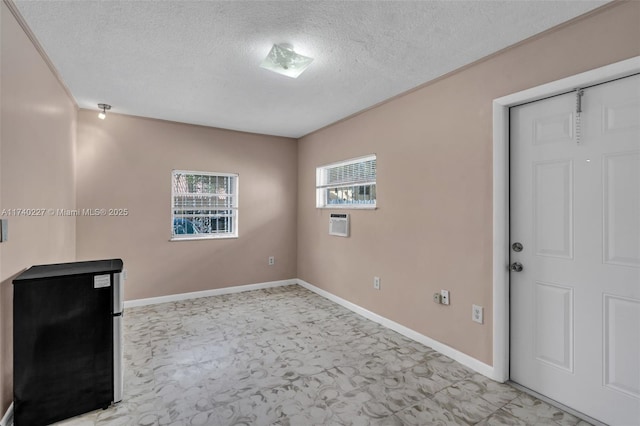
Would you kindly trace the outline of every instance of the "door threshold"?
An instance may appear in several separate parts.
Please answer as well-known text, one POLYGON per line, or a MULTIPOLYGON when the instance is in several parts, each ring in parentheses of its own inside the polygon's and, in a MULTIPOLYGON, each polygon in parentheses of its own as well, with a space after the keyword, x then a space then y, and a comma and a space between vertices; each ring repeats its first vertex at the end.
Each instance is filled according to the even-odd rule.
POLYGON ((508 379, 507 383, 517 389, 532 396, 545 402, 570 414, 595 426, 608 426, 607 424, 593 418, 585 414, 560 403, 550 398, 532 390, 508 379))

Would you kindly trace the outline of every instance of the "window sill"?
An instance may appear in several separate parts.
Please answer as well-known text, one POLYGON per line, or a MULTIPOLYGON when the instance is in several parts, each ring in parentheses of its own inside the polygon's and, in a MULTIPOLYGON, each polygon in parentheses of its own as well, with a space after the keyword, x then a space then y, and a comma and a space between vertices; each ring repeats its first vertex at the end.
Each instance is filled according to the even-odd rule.
POLYGON ((210 240, 229 239, 236 239, 239 237, 236 235, 230 235, 214 236, 209 235, 205 236, 197 237, 193 236, 189 237, 170 238, 169 242, 186 241, 210 240))
POLYGON ((376 210, 378 206, 374 205, 328 205, 324 206, 316 206, 317 209, 344 209, 365 210, 376 210))

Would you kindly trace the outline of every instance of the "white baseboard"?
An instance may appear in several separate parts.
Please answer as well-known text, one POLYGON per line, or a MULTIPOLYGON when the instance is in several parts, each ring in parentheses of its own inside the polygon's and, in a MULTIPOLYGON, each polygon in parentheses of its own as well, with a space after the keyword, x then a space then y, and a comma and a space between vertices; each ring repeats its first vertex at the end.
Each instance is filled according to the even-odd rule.
POLYGON ((130 300, 124 302, 124 307, 129 308, 156 304, 179 301, 204 297, 243 292, 289 285, 294 285, 298 283, 298 279, 283 280, 244 285, 215 289, 193 292, 176 294, 149 298, 130 300))
POLYGON ((494 380, 501 381, 496 375, 493 367, 486 364, 466 354, 428 337, 400 324, 368 310, 319 288, 299 278, 296 282, 301 286, 342 306, 364 317, 399 333, 409 338, 433 349, 447 356, 481 374, 494 380))
POLYGON ((13 424, 13 413, 14 407, 13 403, 11 403, 6 412, 0 421, 0 426, 9 426, 13 424))

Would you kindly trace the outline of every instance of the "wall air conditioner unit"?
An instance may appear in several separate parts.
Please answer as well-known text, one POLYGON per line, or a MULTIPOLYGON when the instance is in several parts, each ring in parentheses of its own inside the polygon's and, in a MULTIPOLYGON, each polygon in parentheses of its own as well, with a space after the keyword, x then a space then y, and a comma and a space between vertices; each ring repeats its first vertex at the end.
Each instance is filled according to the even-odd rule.
POLYGON ((329 234, 334 236, 349 237, 349 214, 336 214, 332 213, 330 215, 329 234))

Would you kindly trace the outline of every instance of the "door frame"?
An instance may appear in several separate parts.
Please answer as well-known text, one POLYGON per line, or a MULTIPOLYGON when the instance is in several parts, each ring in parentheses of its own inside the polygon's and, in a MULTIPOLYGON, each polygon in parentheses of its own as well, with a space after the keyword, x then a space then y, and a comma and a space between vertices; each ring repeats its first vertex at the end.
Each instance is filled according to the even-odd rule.
POLYGON ((509 107, 538 100, 573 90, 577 88, 586 87, 635 74, 640 72, 640 55, 632 58, 588 71, 493 100, 493 375, 493 379, 502 382, 509 380, 510 351, 509 346, 510 305, 509 298, 509 210, 509 107))

